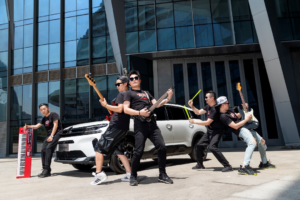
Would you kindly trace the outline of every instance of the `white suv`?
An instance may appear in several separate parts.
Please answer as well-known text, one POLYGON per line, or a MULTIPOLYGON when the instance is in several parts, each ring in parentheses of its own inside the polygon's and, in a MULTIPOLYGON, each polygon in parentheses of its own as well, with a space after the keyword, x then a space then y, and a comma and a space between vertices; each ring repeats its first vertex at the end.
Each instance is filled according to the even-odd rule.
MULTIPOLYGON (((167 156, 171 156, 185 154, 189 154, 192 160, 196 161, 196 144, 206 132, 206 127, 204 126, 190 124, 183 106, 172 104, 167 104, 155 110, 157 117, 157 124, 161 131, 167 148, 167 156)), ((65 128, 62 136, 58 143, 56 154, 55 162, 58 162, 66 164, 72 164, 76 169, 83 170, 91 169, 95 164, 95 156, 94 147, 97 142, 103 133, 105 132, 109 125, 109 121, 99 121, 95 122, 80 124, 65 128)), ((133 129, 133 121, 131 118, 130 125, 130 131, 124 140, 121 145, 125 155, 131 160, 134 150, 134 141, 135 141, 133 129)), ((110 156, 104 155, 104 165, 108 166, 117 173, 125 173, 125 169, 117 156, 113 154, 110 156)), ((157 151, 149 139, 147 139, 142 159, 157 159, 157 151)), ((189 115, 193 118, 199 119, 190 108, 186 108, 189 110, 189 115)), ((206 159, 207 153, 207 148, 204 154, 204 159, 206 159)))

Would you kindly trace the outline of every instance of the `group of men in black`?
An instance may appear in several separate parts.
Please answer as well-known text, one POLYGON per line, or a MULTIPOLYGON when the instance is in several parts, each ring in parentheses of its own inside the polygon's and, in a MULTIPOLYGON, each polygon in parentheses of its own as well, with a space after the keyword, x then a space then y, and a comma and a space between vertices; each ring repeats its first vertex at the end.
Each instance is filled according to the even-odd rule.
MULTIPOLYGON (((173 182, 166 172, 166 147, 163 137, 155 119, 151 118, 150 122, 143 122, 137 118, 140 116, 149 117, 150 113, 147 108, 156 103, 154 97, 147 91, 141 90, 141 77, 138 71, 132 70, 128 76, 119 76, 116 81, 116 86, 119 92, 115 100, 115 105, 109 105, 106 100, 99 100, 102 106, 113 112, 109 125, 106 131, 101 137, 94 148, 95 152, 96 170, 93 174, 94 178, 90 185, 99 185, 108 178, 102 169, 104 157, 103 154, 109 155, 113 153, 119 157, 125 168, 127 174, 120 180, 129 182, 131 186, 136 186, 140 183, 137 178, 137 172, 144 149, 147 137, 153 143, 158 152, 159 176, 157 181, 169 184, 173 184, 173 182), (122 151, 121 143, 128 133, 130 120, 130 116, 134 117, 135 150, 131 162, 131 166, 127 158, 122 151)), ((256 175, 255 171, 250 166, 250 161, 253 151, 257 144, 262 158, 259 168, 276 168, 266 158, 265 152, 266 148, 265 141, 253 130, 249 130, 242 127, 249 121, 251 116, 241 121, 241 115, 233 112, 229 110, 229 104, 226 97, 219 97, 216 102, 216 94, 211 91, 206 94, 205 98, 207 105, 203 108, 199 110, 193 106, 193 102, 189 100, 189 105, 197 115, 207 114, 207 120, 203 121, 195 119, 189 119, 190 124, 206 125, 207 131, 197 144, 197 164, 191 169, 205 169, 203 162, 204 153, 208 145, 211 151, 218 160, 224 167, 222 172, 233 171, 232 167, 222 153, 218 150, 218 144, 224 132, 225 126, 227 126, 239 137, 244 139, 248 146, 246 150, 244 162, 238 171, 240 174, 251 175, 256 175)), ((62 133, 62 126, 59 117, 56 113, 49 111, 48 104, 39 104, 39 108, 44 117, 37 125, 24 125, 25 130, 29 127, 36 129, 44 125, 47 131, 47 136, 43 144, 41 152, 42 156, 43 171, 38 175, 40 178, 51 176, 51 170, 50 166, 53 153, 56 147, 62 133)), ((167 91, 168 96, 157 106, 160 107, 170 101, 173 95, 172 89, 167 91)))

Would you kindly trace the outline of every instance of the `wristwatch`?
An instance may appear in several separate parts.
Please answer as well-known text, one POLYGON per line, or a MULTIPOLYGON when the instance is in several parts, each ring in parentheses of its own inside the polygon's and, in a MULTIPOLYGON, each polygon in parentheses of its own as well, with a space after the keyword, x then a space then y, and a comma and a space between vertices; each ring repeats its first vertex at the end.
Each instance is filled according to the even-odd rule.
POLYGON ((51 135, 49 136, 53 138, 55 136, 51 135))

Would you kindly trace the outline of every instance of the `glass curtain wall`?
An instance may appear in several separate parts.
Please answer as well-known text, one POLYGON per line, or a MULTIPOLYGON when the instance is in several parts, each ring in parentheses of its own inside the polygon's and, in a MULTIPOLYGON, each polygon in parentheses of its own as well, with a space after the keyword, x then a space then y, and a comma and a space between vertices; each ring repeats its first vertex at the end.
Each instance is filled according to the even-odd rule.
POLYGON ((235 34, 235 39, 237 44, 258 43, 256 32, 253 21, 249 5, 248 0, 231 0, 232 9, 232 13, 233 17, 235 34))
POLYGON ((21 86, 11 87, 11 106, 10 110, 11 114, 11 120, 10 141, 11 139, 10 153, 17 153, 18 147, 18 141, 19 127, 24 126, 25 123, 30 124, 31 124, 31 114, 32 91, 32 85, 25 85, 21 86))
POLYGON ((38 33, 37 44, 37 49, 38 53, 37 58, 37 71, 49 70, 56 69, 60 69, 60 0, 38 0, 38 20, 37 29, 38 33))
POLYGON ((279 28, 281 39, 282 41, 293 40, 299 40, 300 38, 300 1, 298 0, 275 0, 277 16, 278 18, 279 28))
POLYGON ((125 21, 126 31, 127 53, 132 53, 158 51, 178 49, 184 49, 198 47, 229 45, 233 44, 231 23, 230 22, 229 5, 227 0, 164 0, 148 1, 126 0, 124 1, 125 11, 125 21))
POLYGON ((9 42, 8 33, 8 21, 6 9, 6 5, 5 0, 0 0, 0 51, 0 121, 6 121, 7 101, 7 80, 8 60, 8 46, 9 42))
POLYGON ((183 69, 183 65, 181 64, 175 64, 173 65, 174 73, 175 91, 174 90, 175 96, 175 100, 176 104, 183 105, 185 104, 185 97, 184 82, 183 69))
MULTIPOLYGON (((188 76, 189 94, 189 99, 192 99, 194 96, 199 90, 198 85, 198 80, 197 67, 196 63, 188 63, 187 66, 188 76)), ((200 106, 200 102, 198 97, 196 97, 193 101, 193 105, 197 108, 201 107, 200 106)))
POLYGON ((12 73, 13 75, 32 72, 33 50, 33 8, 34 0, 14 0, 14 37, 13 56, 12 73))
POLYGON ((115 62, 115 61, 111 44, 110 37, 108 29, 106 16, 104 4, 103 0, 93 0, 92 3, 93 6, 92 11, 92 39, 93 49, 92 56, 93 60, 92 63, 94 64, 115 62))

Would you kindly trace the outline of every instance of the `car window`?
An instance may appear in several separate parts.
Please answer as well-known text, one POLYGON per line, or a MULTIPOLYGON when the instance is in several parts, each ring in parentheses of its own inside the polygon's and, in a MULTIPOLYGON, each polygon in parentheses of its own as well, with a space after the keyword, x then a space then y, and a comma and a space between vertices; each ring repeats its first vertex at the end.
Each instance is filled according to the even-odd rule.
POLYGON ((169 119, 172 120, 185 120, 187 119, 184 109, 176 107, 172 107, 170 106, 171 107, 166 107, 168 112, 169 119))
POLYGON ((154 112, 157 116, 157 120, 161 121, 166 120, 167 120, 165 111, 165 107, 164 106, 159 108, 158 108, 154 110, 154 112))

